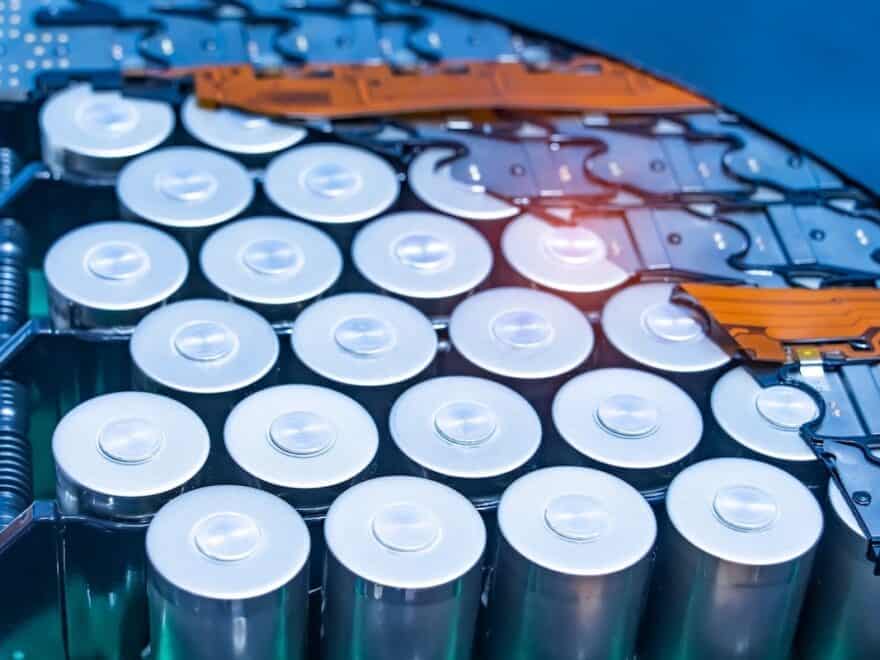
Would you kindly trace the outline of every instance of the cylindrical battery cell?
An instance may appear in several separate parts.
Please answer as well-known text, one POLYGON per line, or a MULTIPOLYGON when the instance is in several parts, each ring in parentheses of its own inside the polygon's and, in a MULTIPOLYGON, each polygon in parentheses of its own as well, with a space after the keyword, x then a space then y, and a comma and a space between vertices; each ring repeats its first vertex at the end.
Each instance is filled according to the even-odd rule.
POLYGON ((234 159, 211 150, 192 147, 169 147, 140 156, 126 165, 120 173, 116 185, 116 191, 121 213, 126 217, 152 223, 161 226, 176 236, 191 255, 195 255, 210 229, 241 214, 250 205, 254 195, 254 182, 247 170, 234 159))
POLYGON ((801 618, 796 644, 799 659, 808 660, 842 660, 848 658, 880 658, 880 630, 876 624, 875 608, 880 599, 880 582, 874 574, 873 563, 866 558, 867 542, 863 532, 835 483, 831 480, 828 487, 829 512, 825 531, 818 550, 811 583, 801 618))
POLYGON ((637 367, 651 370, 672 380, 688 392, 702 408, 707 405, 708 394, 723 369, 730 362, 730 357, 708 334, 708 322, 698 311, 669 301, 675 285, 671 283, 644 283, 625 288, 610 298, 602 311, 601 324, 603 339, 600 351, 603 366, 637 367))
POLYGON ((499 508, 500 544, 489 590, 485 656, 488 660, 570 658, 632 659, 641 615, 647 595, 657 528, 653 510, 639 493, 620 479, 597 470, 574 467, 556 467, 539 470, 516 480, 503 495, 499 508))
POLYGON ((532 461, 541 443, 541 422, 531 405, 511 388, 486 379, 462 376, 432 378, 410 388, 397 399, 391 411, 389 425, 391 438, 400 453, 400 468, 410 473, 443 482, 472 498, 497 498, 503 491, 532 461))
POLYGON ((300 515, 286 502, 268 493, 248 487, 227 485, 196 489, 169 502, 156 514, 147 532, 148 586, 152 658, 165 660, 305 660, 308 600, 308 561, 310 546, 308 531, 300 515))
POLYGON ((592 371, 573 378, 563 385, 553 401, 552 414, 553 431, 551 441, 545 444, 549 464, 571 464, 599 468, 622 478, 652 501, 660 500, 670 481, 693 460, 703 435, 703 420, 697 405, 683 390, 667 380, 648 372, 631 369, 611 368, 592 371))
POLYGON ((208 456, 210 444, 206 427, 192 411, 168 398, 148 393, 122 392, 98 397, 80 404, 63 418, 53 433, 52 448, 57 473, 57 500, 62 516, 84 518, 84 524, 72 525, 63 546, 65 600, 68 625, 74 633, 69 636, 70 658, 105 658, 119 660, 138 657, 149 640, 143 545, 147 522, 164 503, 196 483, 208 456))
POLYGON ((279 342, 272 326, 255 312, 232 303, 210 300, 191 300, 167 305, 146 316, 136 327, 130 341, 130 350, 135 369, 134 380, 138 389, 166 394, 186 404, 198 413, 208 428, 212 442, 212 454, 208 468, 208 482, 215 482, 227 476, 230 468, 223 441, 223 426, 230 410, 249 394, 269 384, 277 377, 276 365, 279 353, 279 342))
POLYGON ((308 133, 305 129, 297 125, 225 107, 213 108, 201 107, 195 95, 190 95, 181 105, 181 121, 187 132, 205 146, 232 153, 249 160, 259 161, 275 153, 292 147, 304 139, 308 133))
POLYGON ((343 262, 341 253, 331 238, 321 230, 302 222, 279 217, 254 217, 230 223, 220 228, 210 235, 201 248, 200 259, 202 273, 216 293, 254 309, 272 321, 292 320, 301 308, 333 287, 341 274, 343 262))
POLYGON ((389 412, 394 401, 405 389, 430 374, 437 352, 437 336, 430 321, 413 306, 395 299, 370 293, 354 293, 332 296, 318 301, 301 312, 292 329, 291 342, 295 358, 290 370, 291 380, 299 381, 305 378, 348 394, 371 412, 382 436, 386 432, 389 412))
POLYGON ((127 161, 160 145, 170 136, 175 124, 174 114, 170 105, 162 102, 124 97, 117 91, 94 91, 89 84, 76 84, 49 97, 41 109, 39 119, 43 160, 55 177, 71 179, 80 183, 99 184, 112 184, 117 174, 127 161))
POLYGON ((446 485, 415 477, 397 476, 368 480, 346 491, 333 503, 325 523, 327 550, 323 599, 322 651, 324 660, 353 660, 357 658, 418 658, 426 660, 470 660, 481 591, 481 564, 486 541, 485 525, 471 503, 446 485))
POLYGON ((387 215, 371 222, 358 232, 352 245, 352 258, 355 266, 370 287, 401 298, 430 315, 448 315, 457 303, 487 279, 492 269, 493 259, 489 244, 480 233, 465 223, 436 213, 409 211, 387 215))
MULTIPOLYGON (((172 237, 156 229, 136 223, 117 221, 90 224, 67 233, 51 246, 43 263, 49 297, 49 310, 55 328, 102 329, 134 325, 150 311, 176 294, 187 279, 189 265, 186 253, 172 237)), ((58 399, 58 408, 62 414, 83 400, 104 393, 130 389, 132 378, 127 344, 123 337, 108 333, 103 341, 66 340, 71 350, 58 351, 58 359, 67 363, 54 381, 58 399)))
POLYGON ((419 199, 433 209, 446 214, 472 221, 475 227, 484 234, 496 254, 500 243, 501 233, 508 220, 521 212, 519 208, 490 194, 477 183, 470 185, 453 177, 449 160, 454 154, 453 150, 448 148, 430 148, 417 155, 408 167, 408 183, 410 188, 419 199))
POLYGON ((60 421, 54 432, 52 444, 57 473, 58 502, 62 513, 73 515, 90 515, 106 519, 139 520, 148 518, 197 475, 207 461, 210 445, 207 429, 195 413, 183 405, 167 397, 141 392, 119 392, 96 397, 79 405, 60 421))
POLYGON ((667 521, 661 530, 660 547, 639 656, 648 660, 676 657, 684 660, 712 658, 725 659, 783 660, 789 658, 798 619, 823 523, 821 508, 812 493, 794 477, 773 466, 749 459, 721 458, 698 463, 682 471, 669 487, 666 500, 667 521))
POLYGON ((453 350, 444 358, 444 375, 462 374, 488 377, 507 384, 527 398, 541 416, 549 414, 552 399, 562 381, 571 372, 582 366, 592 352, 594 343, 593 330, 585 316, 570 303, 551 294, 520 287, 507 287, 484 291, 471 296, 456 307, 450 319, 449 332, 453 350))
MULTIPOLYGON (((237 405, 229 415, 224 430, 226 449, 236 469, 236 480, 278 495, 301 511, 318 514, 325 513, 334 499, 349 486, 373 475, 379 443, 377 427, 368 412, 350 397, 326 388, 306 385, 278 385, 252 394, 237 405)), ((313 553, 311 563, 312 587, 319 587, 323 562, 323 527, 317 517, 311 527, 313 553)))
POLYGON ((346 252, 354 233, 362 222, 383 213, 397 200, 400 184, 397 173, 384 159, 368 151, 347 145, 328 143, 315 143, 292 149, 274 158, 266 168, 263 180, 264 190, 270 201, 283 211, 299 218, 321 224, 339 243, 346 252))
POLYGON ((811 488, 823 487, 828 479, 827 470, 799 433, 800 428, 819 417, 819 408, 809 393, 795 386, 781 384, 762 387, 744 367, 738 367, 728 372, 718 380, 711 393, 710 404, 713 419, 712 438, 713 451, 722 455, 756 459, 773 464, 795 476, 811 488))
POLYGON ((187 278, 189 264, 186 254, 177 241, 162 231, 136 223, 116 221, 89 224, 67 233, 52 245, 44 260, 44 270, 48 286, 50 314, 56 328, 95 328, 134 325, 147 313, 176 294, 187 278))
POLYGON ((549 290, 570 301, 582 310, 599 311, 611 292, 626 282, 633 273, 618 263, 620 251, 630 248, 610 238, 603 237, 586 226, 560 222, 556 225, 530 214, 524 214, 509 223, 502 234, 501 245, 504 260, 497 278, 506 285, 534 286, 549 290))

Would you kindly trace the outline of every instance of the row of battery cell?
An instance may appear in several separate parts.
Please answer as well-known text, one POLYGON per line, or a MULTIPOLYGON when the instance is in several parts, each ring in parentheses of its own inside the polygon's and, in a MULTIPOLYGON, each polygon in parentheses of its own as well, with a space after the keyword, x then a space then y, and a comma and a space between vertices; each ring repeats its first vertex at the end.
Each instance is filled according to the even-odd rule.
MULTIPOLYGON (((851 597, 866 604, 876 596, 857 524, 834 486, 830 486, 830 516, 807 606, 803 607, 824 518, 816 499, 802 483, 778 468, 749 459, 723 458, 698 462, 679 472, 670 485, 664 512, 652 507, 631 485, 603 471, 580 467, 547 467, 516 478, 504 491, 495 517, 480 513, 461 493, 436 481, 410 476, 367 477, 352 462, 368 463, 379 442, 375 424, 357 402, 331 390, 301 384, 265 389, 240 403, 226 424, 227 446, 257 470, 297 478, 295 488, 254 479, 260 489, 236 484, 199 487, 211 446, 208 431, 196 414, 170 398, 139 392, 112 393, 84 403, 64 418, 53 438, 61 512, 142 523, 146 530, 146 562, 138 551, 125 564, 128 602, 125 607, 128 649, 114 650, 113 657, 131 657, 147 639, 147 603, 153 658, 303 658, 308 642, 326 658, 389 657, 470 658, 475 643, 483 658, 509 658, 515 651, 531 657, 631 657, 638 643, 641 657, 665 659, 674 648, 683 657, 788 657, 803 608, 799 645, 807 657, 821 658, 842 643, 860 651, 876 647, 876 635, 868 620, 870 607, 857 617, 847 613, 851 597), (316 503, 305 483, 328 498, 343 477, 347 488, 334 498, 324 521, 306 524, 291 504, 316 503), (319 579, 322 587, 309 607, 309 590, 319 579)), ((512 406, 513 413, 497 421, 515 425, 507 437, 540 429, 535 415, 518 395, 488 381, 444 379, 416 386, 394 406, 426 444, 458 443, 461 455, 476 445, 492 411, 484 405, 475 427, 469 426, 468 394, 512 406), (437 402, 439 393, 458 399, 430 416, 419 403, 437 402)), ((120 553, 112 538, 94 552, 120 553)), ((97 557, 106 584, 108 564, 97 557)))

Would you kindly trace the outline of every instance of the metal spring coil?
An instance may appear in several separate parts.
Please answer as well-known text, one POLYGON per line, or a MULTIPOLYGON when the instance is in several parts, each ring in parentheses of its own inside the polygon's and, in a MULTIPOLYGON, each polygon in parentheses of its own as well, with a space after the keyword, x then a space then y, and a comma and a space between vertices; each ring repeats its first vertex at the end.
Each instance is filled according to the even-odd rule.
MULTIPOLYGON (((12 380, 0 379, 0 530, 7 525, 33 502, 33 489, 31 447, 28 439, 29 413, 28 391, 24 386, 12 380)), ((13 219, 0 219, 0 343, 6 340, 24 324, 28 315, 28 285, 27 262, 29 242, 26 230, 13 219)), ((0 148, 0 191, 7 191, 20 168, 20 159, 12 149, 0 148)))
POLYGON ((24 324, 28 315, 28 277, 27 268, 28 236, 24 228, 14 220, 8 218, 0 219, 0 343, 6 340, 24 324))
POLYGON ((25 386, 8 379, 1 379, 0 384, 0 530, 4 527, 29 506, 33 500, 33 490, 31 456, 31 449, 28 438, 29 414, 28 392, 25 386))
POLYGON ((21 168, 21 161, 19 156, 14 150, 7 147, 0 147, 0 191, 4 191, 9 188, 15 176, 21 168))

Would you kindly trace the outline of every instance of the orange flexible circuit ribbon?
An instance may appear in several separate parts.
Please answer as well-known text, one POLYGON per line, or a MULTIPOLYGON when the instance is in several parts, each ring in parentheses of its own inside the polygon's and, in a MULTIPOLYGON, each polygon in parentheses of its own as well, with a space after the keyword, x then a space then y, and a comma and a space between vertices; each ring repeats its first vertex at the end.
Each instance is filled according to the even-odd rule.
POLYGON ((254 113, 278 117, 335 119, 491 108, 517 110, 537 110, 615 112, 669 112, 705 110, 713 107, 709 101, 622 64, 598 57, 584 56, 540 70, 531 69, 517 62, 463 62, 429 65, 410 71, 397 71, 384 64, 354 65, 314 65, 259 74, 249 65, 199 67, 187 72, 193 74, 197 99, 204 105, 229 106, 254 113))
POLYGON ((798 362, 807 359, 857 360, 862 361, 880 358, 880 290, 850 288, 812 290, 804 289, 770 289, 689 283, 678 287, 685 295, 677 294, 679 300, 695 303, 703 309, 745 358, 756 361, 782 363, 798 362))

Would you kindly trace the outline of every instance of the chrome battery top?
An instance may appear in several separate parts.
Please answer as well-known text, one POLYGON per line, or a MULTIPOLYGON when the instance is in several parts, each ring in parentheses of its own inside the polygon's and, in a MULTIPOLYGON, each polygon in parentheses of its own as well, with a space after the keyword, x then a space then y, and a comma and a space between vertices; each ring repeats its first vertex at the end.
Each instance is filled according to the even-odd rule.
POLYGON ((606 366, 633 367, 652 370, 671 379, 691 395, 703 411, 708 407, 709 392, 731 357, 708 335, 708 320, 697 310, 669 301, 675 285, 671 283, 644 283, 625 288, 612 295, 603 308, 601 317, 602 341, 599 360, 606 366))
POLYGON ((266 169, 263 182, 266 194, 277 207, 290 214, 309 221, 328 224, 346 224, 357 223, 383 213, 398 197, 400 185, 396 172, 386 161, 370 152, 359 148, 339 144, 322 143, 308 145, 289 150, 273 159, 266 169))
POLYGON ((187 255, 176 240, 159 230, 136 223, 116 221, 89 224, 66 234, 52 245, 44 259, 44 270, 49 291, 51 316, 56 327, 96 327, 134 324, 147 312, 176 293, 187 278, 189 266, 187 255))
POLYGON ((481 585, 481 561, 486 543, 486 530, 478 513, 466 498, 445 485, 415 477, 395 476, 368 480, 344 492, 332 505, 324 525, 328 553, 323 596, 323 658, 338 660, 360 654, 367 658, 416 657, 468 660, 471 656, 481 585))
POLYGON ((292 319, 296 308, 321 295, 333 286, 341 274, 343 263, 341 252, 332 239, 319 229, 305 223, 280 217, 253 217, 224 225, 212 233, 203 244, 200 254, 201 269, 208 281, 222 294, 246 305, 254 307, 271 318, 292 319))
POLYGON ((562 386, 553 401, 552 420, 556 434, 554 446, 547 450, 555 462, 581 464, 606 470, 620 477, 649 497, 659 496, 677 473, 686 465, 701 441, 703 433, 703 421, 699 408, 687 393, 666 379, 647 372, 632 369, 611 368, 591 371, 571 379, 562 386))
POLYGON ((468 495, 497 495, 534 456, 541 442, 541 423, 534 409, 523 397, 508 387, 486 379, 469 377, 442 377, 424 381, 407 390, 395 403, 391 411, 389 427, 392 440, 406 459, 408 469, 417 474, 443 481, 468 495))
POLYGON ((875 606, 880 598, 880 584, 873 573, 871 562, 865 561, 866 540, 864 534, 836 484, 832 480, 828 486, 829 513, 825 532, 819 548, 810 588, 801 619, 797 640, 798 657, 807 660, 825 660, 829 658, 866 658, 880 657, 880 631, 876 625, 875 606))
POLYGON ((160 145, 168 138, 174 128, 175 120, 171 106, 161 102, 123 97, 118 91, 94 91, 89 84, 77 84, 52 95, 42 107, 39 118, 43 159, 56 177, 69 177, 82 182, 102 184, 111 183, 126 161, 160 145))
POLYGON ((454 348, 469 362, 488 373, 515 379, 543 379, 562 375, 580 366, 591 354, 594 342, 593 331, 585 316, 571 304, 551 294, 520 287, 507 287, 488 290, 472 296, 456 307, 450 319, 449 332, 454 348))
POLYGON ((443 359, 444 375, 476 375, 502 381, 515 389, 533 405, 540 416, 549 415, 552 398, 567 374, 581 366, 592 353, 594 342, 593 330, 585 316, 570 303, 551 294, 521 287, 507 287, 487 290, 471 296, 457 306, 450 317, 449 334, 453 349, 443 359))
POLYGON ((283 500, 259 490, 240 486, 213 486, 188 492, 165 505, 154 518, 147 533, 146 550, 149 565, 148 580, 151 620, 151 644, 154 656, 161 660, 184 657, 196 660, 230 658, 232 648, 238 657, 274 660, 305 660, 308 583, 307 568, 310 546, 307 528, 299 514, 283 500))
POLYGON ((124 215, 178 230, 193 230, 213 226, 237 216, 249 206, 254 195, 254 183, 246 169, 232 158, 207 149, 191 147, 168 147, 136 158, 124 167, 117 180, 117 195, 124 215))
POLYGON ((245 155, 266 155, 292 147, 304 139, 308 133, 304 128, 265 117, 223 107, 214 109, 200 107, 195 96, 191 94, 183 103, 181 109, 181 120, 188 133, 207 146, 228 152, 245 155))
POLYGON ((640 658, 667 658, 672 654, 685 660, 710 657, 727 658, 749 657, 777 660, 788 659, 817 543, 823 530, 822 512, 813 494, 794 477, 771 465, 748 459, 724 458, 700 462, 681 472, 667 489, 666 508, 670 525, 661 551, 646 621, 648 625, 640 658))
POLYGON ((242 401, 233 409, 226 422, 224 432, 226 448, 233 461, 254 484, 276 493, 297 506, 329 505, 336 493, 334 488, 349 483, 364 472, 374 461, 379 443, 377 427, 366 410, 353 399, 330 389, 306 385, 280 385, 256 392, 242 401), (316 493, 327 495, 321 503, 316 493))
POLYGON ((520 212, 518 207, 490 195, 477 183, 470 185, 453 178, 450 164, 442 164, 453 154, 452 150, 444 148, 434 148, 425 151, 417 156, 409 166, 408 175, 409 186, 418 198, 429 206, 438 211, 470 220, 481 221, 497 221, 511 218, 520 212))
POLYGON ((147 519, 195 477, 207 461, 210 445, 207 429, 197 415, 185 406, 167 397, 142 392, 118 392, 97 397, 82 403, 63 417, 55 429, 52 440, 52 450, 57 472, 58 506, 64 514, 89 515, 105 519, 124 520, 147 519))
POLYGON ((669 302, 675 285, 670 283, 647 283, 629 287, 619 292, 608 301, 603 310, 601 322, 604 333, 611 345, 626 357, 639 364, 662 371, 680 373, 701 372, 716 369, 728 363, 731 358, 708 336, 705 322, 697 313, 683 306, 669 302))
POLYGON ((654 545, 657 532, 655 516, 647 502, 635 489, 616 477, 594 469, 561 466, 541 469, 520 478, 505 491, 499 506, 499 528, 504 539, 512 548, 534 565, 570 576, 605 576, 628 569, 646 557, 654 545))
POLYGON ((789 385, 774 385, 763 388, 743 366, 728 372, 718 380, 711 393, 710 407, 719 431, 715 440, 719 451, 731 455, 763 460, 789 472, 811 487, 824 486, 828 479, 826 470, 799 432, 800 428, 818 418, 819 408, 811 396, 805 390, 789 385))
POLYGON ((667 510, 671 523, 683 537, 706 554, 726 561, 749 566, 775 565, 801 557, 814 547, 822 531, 822 514, 815 497, 796 480, 775 467, 747 459, 721 458, 701 462, 683 471, 671 485, 667 494, 667 510))
POLYGON ((465 575, 480 563, 485 544, 485 531, 481 518, 468 500, 447 486, 416 477, 394 476, 368 480, 346 491, 331 506, 325 525, 328 550, 342 566, 365 581, 394 589, 426 589, 449 584, 465 575))
POLYGON ((131 356, 137 368, 148 381, 170 390, 200 394, 222 393, 241 389, 258 381, 272 369, 279 355, 278 339, 270 324, 253 311, 232 303, 210 300, 189 300, 165 306, 150 313, 137 325, 131 339, 131 356))
POLYGON ((409 211, 384 216, 368 224, 358 232, 352 245, 352 259, 357 269, 368 282, 382 290, 410 301, 429 313, 449 313, 456 302, 485 281, 492 269, 493 259, 490 245, 479 232, 461 221, 434 213, 409 211))
POLYGON ((620 479, 597 470, 573 467, 544 468, 517 479, 504 493, 497 513, 501 540, 489 593, 485 657, 500 660, 519 656, 539 658, 615 658, 621 660, 632 658, 642 609, 647 592, 657 527, 652 509, 639 493, 620 479))
POLYGON ((406 303, 380 295, 363 293, 350 293, 329 297, 312 304, 301 313, 295 322, 291 336, 292 348, 298 359, 309 369, 321 377, 332 382, 363 387, 379 387, 403 382, 422 373, 434 360, 437 348, 437 336, 430 321, 419 311, 406 303))
POLYGON ((504 230, 501 240, 501 248, 507 263, 523 277, 545 288, 568 294, 586 294, 603 292, 623 284, 632 274, 614 262, 612 258, 618 246, 607 244, 604 239, 586 227, 575 224, 553 224, 532 215, 524 214, 511 222, 504 230))

